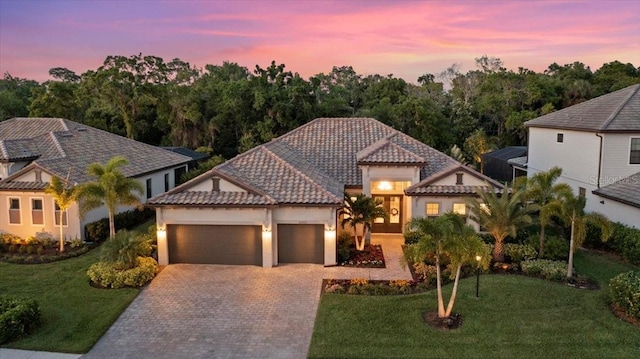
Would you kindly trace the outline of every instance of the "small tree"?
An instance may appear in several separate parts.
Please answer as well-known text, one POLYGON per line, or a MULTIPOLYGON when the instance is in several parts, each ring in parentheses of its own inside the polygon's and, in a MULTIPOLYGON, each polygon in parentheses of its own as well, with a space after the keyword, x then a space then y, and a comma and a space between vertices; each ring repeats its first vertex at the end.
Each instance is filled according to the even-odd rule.
POLYGON ((101 260, 112 263, 119 269, 124 270, 130 269, 137 266, 139 256, 149 256, 151 252, 151 245, 145 236, 134 232, 130 232, 126 230, 120 230, 116 235, 105 242, 102 247, 101 260))
POLYGON ((63 218, 67 211, 76 200, 78 187, 69 185, 68 177, 65 181, 56 176, 53 176, 50 183, 44 190, 45 194, 51 195, 59 208, 59 223, 60 227, 59 240, 59 251, 64 253, 64 249, 65 239, 64 241, 63 218))
POLYGON ((566 225, 570 225, 571 229, 567 275, 568 279, 573 276, 573 255, 576 248, 581 246, 585 239, 587 234, 586 226, 588 222, 601 230, 601 240, 604 242, 608 240, 613 233, 613 226, 606 216, 596 212, 586 213, 584 209, 586 204, 586 198, 582 196, 575 196, 573 192, 563 193, 562 200, 553 202, 549 208, 549 212, 559 217, 566 225))
POLYGON ((124 176, 121 172, 119 168, 127 164, 127 159, 121 156, 112 157, 104 166, 98 163, 90 164, 87 170, 88 174, 96 178, 95 181, 81 184, 78 195, 81 200, 81 212, 84 213, 104 205, 107 207, 109 220, 110 232, 110 238, 115 237, 115 229, 114 216, 118 205, 139 205, 141 199, 131 192, 143 193, 143 187, 137 180, 124 176))
POLYGON ((358 251, 364 250, 365 240, 367 231, 371 231, 372 222, 373 222, 375 218, 386 217, 386 211, 380 206, 383 202, 374 200, 374 199, 363 194, 358 194, 354 201, 349 194, 345 193, 345 205, 339 212, 340 215, 344 215, 345 217, 341 222, 343 229, 347 223, 353 228, 355 244, 358 251), (362 234, 361 237, 358 236, 359 228, 362 234))
MULTIPOLYGON (((419 239, 417 243, 405 246, 405 260, 420 262, 431 259, 435 262, 436 269, 438 314, 439 318, 445 318, 451 315, 456 298, 461 269, 464 264, 477 263, 476 256, 484 254, 486 247, 473 228, 465 223, 462 217, 452 212, 435 218, 414 218, 408 224, 409 230, 416 232, 419 239), (444 258, 449 258, 453 282, 453 289, 448 304, 445 310, 442 290, 441 269, 441 263, 444 258)), ((489 262, 485 260, 484 265, 489 262)))
MULTIPOLYGON (((504 239, 510 235, 515 237, 518 227, 531 223, 531 217, 529 216, 527 208, 523 206, 521 198, 523 191, 512 190, 506 186, 502 194, 493 190, 486 191, 480 188, 476 189, 478 197, 468 201, 471 213, 471 218, 493 236, 495 240, 493 255, 493 260, 497 262, 504 262, 503 243, 504 239)), ((493 188, 488 183, 487 187, 493 188)))

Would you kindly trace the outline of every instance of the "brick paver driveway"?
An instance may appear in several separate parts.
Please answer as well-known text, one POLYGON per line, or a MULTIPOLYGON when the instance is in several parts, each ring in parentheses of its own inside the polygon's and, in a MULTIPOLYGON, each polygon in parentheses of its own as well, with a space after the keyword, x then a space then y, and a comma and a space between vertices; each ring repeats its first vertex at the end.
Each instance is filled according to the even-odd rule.
POLYGON ((263 268, 252 266, 196 265, 169 265, 140 294, 88 354, 84 355, 85 359, 106 358, 305 358, 308 351, 323 278, 348 278, 359 277, 379 279, 411 278, 407 271, 399 269, 398 259, 400 242, 386 240, 383 247, 387 269, 325 268, 321 265, 303 264, 292 264, 271 268, 263 268))

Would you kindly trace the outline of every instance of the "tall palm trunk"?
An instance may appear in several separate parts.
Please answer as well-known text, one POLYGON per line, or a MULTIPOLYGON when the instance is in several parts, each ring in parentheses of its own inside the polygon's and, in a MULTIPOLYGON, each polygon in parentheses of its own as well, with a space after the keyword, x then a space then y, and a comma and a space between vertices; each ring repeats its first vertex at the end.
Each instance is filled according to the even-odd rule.
POLYGON ((113 211, 109 211, 109 224, 110 238, 113 238, 115 235, 115 229, 114 216, 113 211))
POLYGON ((60 208, 59 215, 60 232, 59 241, 59 251, 60 253, 64 252, 64 245, 65 243, 63 231, 63 215, 65 211, 64 211, 61 209, 60 208))
POLYGON ((572 217, 571 226, 570 247, 568 262, 567 278, 568 277, 569 278, 573 276, 573 261, 574 243, 574 239, 575 219, 575 215, 573 219, 572 217))
POLYGON ((493 260, 497 262, 504 262, 503 239, 496 240, 496 241, 494 245, 493 256, 493 260))
POLYGON ((442 318, 446 317, 446 313, 445 313, 443 297, 442 290, 441 275, 440 262, 438 258, 436 256, 436 260, 437 282, 437 290, 438 312, 438 317, 442 318))
POLYGON ((457 269, 454 283, 452 291, 448 305, 445 313, 445 317, 449 317, 450 316, 455 302, 458 286, 461 269, 461 266, 458 266, 457 269))

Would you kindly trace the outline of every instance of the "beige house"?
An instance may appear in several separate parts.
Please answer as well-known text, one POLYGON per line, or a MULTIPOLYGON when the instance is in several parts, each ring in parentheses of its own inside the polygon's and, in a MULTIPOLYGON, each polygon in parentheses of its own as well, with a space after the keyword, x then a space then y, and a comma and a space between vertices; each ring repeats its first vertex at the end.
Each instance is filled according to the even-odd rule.
MULTIPOLYGON (((121 169, 126 176, 139 180, 146 190, 141 199, 145 201, 175 187, 176 179, 185 171, 191 158, 64 119, 54 118, 16 118, 0 122, 0 232, 7 232, 25 238, 43 231, 57 237, 60 225, 59 212, 52 197, 43 193, 53 175, 67 179, 77 184, 92 180, 86 173, 88 165, 95 162, 105 163, 111 158, 118 155, 126 157, 130 163, 121 169)), ((67 212, 62 221, 66 238, 83 238, 85 224, 108 216, 105 208, 98 208, 81 217, 75 203, 67 212)), ((129 208, 118 208, 123 211, 129 208)))
POLYGON ((586 210, 600 212, 612 220, 636 227, 640 227, 640 83, 537 118, 526 122, 525 125, 528 129, 528 157, 526 165, 529 176, 556 166, 562 168, 562 175, 559 180, 571 186, 576 194, 586 197, 586 210))
POLYGON ((373 233, 402 233, 408 220, 417 216, 436 216, 451 211, 467 215, 465 198, 474 195, 476 187, 502 189, 500 184, 469 168, 461 165, 450 157, 372 118, 319 118, 267 143, 252 149, 216 167, 210 171, 164 194, 149 200, 148 205, 156 207, 158 234, 159 264, 183 263, 248 264, 270 267, 283 263, 314 263, 336 266, 336 237, 342 231, 338 211, 343 205, 344 193, 365 193, 381 201, 389 216, 374 220, 373 233))

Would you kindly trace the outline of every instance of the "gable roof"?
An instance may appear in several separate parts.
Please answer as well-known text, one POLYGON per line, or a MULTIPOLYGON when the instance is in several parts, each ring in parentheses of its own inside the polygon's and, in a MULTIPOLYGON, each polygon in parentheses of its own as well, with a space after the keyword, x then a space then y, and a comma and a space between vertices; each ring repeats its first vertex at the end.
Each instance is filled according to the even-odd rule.
POLYGON ((622 179, 611 184, 600 188, 593 191, 593 193, 599 196, 632 206, 640 208, 640 172, 639 172, 628 177, 622 179))
POLYGON ((640 83, 625 88, 554 112, 525 122, 525 127, 535 127, 578 130, 594 132, 640 132, 640 83))
POLYGON ((1 181, 0 188, 15 186, 6 183, 36 166, 49 173, 64 178, 69 174, 71 182, 80 183, 92 180, 86 173, 86 169, 90 163, 105 163, 114 156, 120 155, 128 158, 129 164, 122 167, 122 173, 128 177, 135 177, 166 168, 188 163, 192 159, 188 157, 75 122, 57 118, 15 118, 0 122, 0 162, 13 162, 21 160, 33 160, 31 164, 1 181))
POLYGON ((504 187, 502 184, 464 165, 458 163, 453 165, 442 171, 434 174, 411 186, 406 189, 405 193, 410 196, 433 195, 474 195, 477 187, 485 191, 494 190, 501 193, 504 187), (463 172, 482 180, 487 184, 482 186, 460 185, 438 185, 434 184, 439 180, 454 173, 458 173, 463 172))
MULTIPOLYGON (((358 165, 379 164, 400 166, 409 164, 421 167, 422 178, 432 175, 458 163, 448 156, 372 118, 318 118, 282 136, 239 155, 216 167, 207 174, 202 175, 197 178, 211 177, 217 174, 233 179, 234 183, 249 190, 260 191, 274 200, 276 204, 341 206, 343 202, 343 194, 345 186, 362 186, 362 173, 358 165)), ((191 183, 187 183, 166 194, 151 199, 147 204, 156 205, 179 204, 180 192, 188 192, 190 187, 202 180, 194 179, 191 183), (174 196, 174 204, 169 197, 174 196)), ((216 198, 212 198, 208 205, 224 205, 216 198)))

